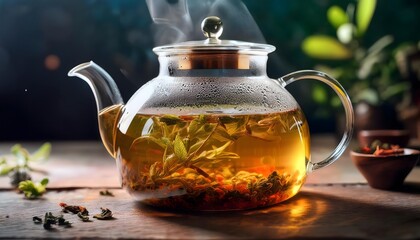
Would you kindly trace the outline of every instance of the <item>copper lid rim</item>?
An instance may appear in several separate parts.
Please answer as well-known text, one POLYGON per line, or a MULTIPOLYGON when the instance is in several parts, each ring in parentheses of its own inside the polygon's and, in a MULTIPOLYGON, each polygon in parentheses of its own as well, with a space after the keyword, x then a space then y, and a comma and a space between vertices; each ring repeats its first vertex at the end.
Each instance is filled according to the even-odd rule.
POLYGON ((235 41, 229 41, 229 44, 199 44, 196 42, 186 42, 182 44, 174 45, 166 45, 153 48, 153 50, 156 54, 165 53, 172 53, 176 54, 181 53, 190 53, 199 51, 201 52, 205 51, 209 53, 227 52, 227 51, 231 52, 251 54, 261 55, 270 53, 275 51, 276 48, 274 46, 267 44, 263 44, 251 43, 235 41))

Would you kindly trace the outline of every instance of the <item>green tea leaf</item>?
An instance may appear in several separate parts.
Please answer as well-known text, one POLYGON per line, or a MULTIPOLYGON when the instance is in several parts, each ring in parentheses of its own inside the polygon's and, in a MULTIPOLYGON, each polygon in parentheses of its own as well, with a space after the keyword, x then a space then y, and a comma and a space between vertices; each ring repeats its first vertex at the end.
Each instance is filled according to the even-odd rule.
POLYGON ((201 139, 206 139, 213 130, 215 128, 209 125, 210 124, 206 124, 202 126, 194 133, 196 134, 191 135, 192 138, 201 139))
POLYGON ((220 153, 217 157, 217 158, 222 160, 223 159, 239 159, 240 157, 239 155, 233 152, 224 152, 220 153))
POLYGON ((198 141, 192 145, 189 149, 188 154, 192 154, 200 148, 206 141, 205 139, 198 141))
POLYGON ((12 146, 10 151, 11 151, 12 154, 16 156, 19 154, 20 154, 22 147, 20 144, 16 144, 12 146))
POLYGON ((167 126, 174 125, 182 121, 178 116, 174 115, 167 114, 169 115, 165 115, 160 118, 160 121, 165 123, 167 126))
POLYGON ((327 12, 327 17, 330 23, 336 28, 340 27, 341 25, 350 22, 346 13, 341 7, 334 5, 329 8, 327 12))
MULTIPOLYGON (((213 133, 212 138, 221 142, 231 141, 236 140, 226 131, 228 130, 218 125, 213 133)), ((231 131, 233 135, 236 131, 231 131)))
POLYGON ((12 145, 11 152, 14 156, 15 155, 18 160, 18 161, 22 161, 26 164, 30 156, 29 152, 19 144, 17 144, 13 146, 12 145))
POLYGON ((237 118, 236 118, 229 116, 221 116, 220 118, 219 116, 219 121, 224 124, 235 123, 238 121, 237 118))
POLYGON ((4 166, 0 166, 0 176, 4 176, 9 174, 11 172, 17 168, 14 166, 2 165, 4 166))
POLYGON ((307 38, 303 41, 302 48, 305 53, 310 56, 316 58, 334 60, 338 60, 347 59, 352 56, 352 52, 339 42, 333 38, 328 36, 322 35, 315 35, 307 38))
POLYGON ((166 147, 166 143, 165 142, 162 138, 160 139, 154 138, 156 137, 148 136, 142 136, 137 138, 136 138, 133 142, 130 147, 130 150, 134 149, 136 146, 140 146, 146 142, 152 142, 161 147, 161 148, 165 148, 166 147))
POLYGON ((45 186, 49 183, 49 179, 47 178, 45 178, 41 180, 40 184, 44 186, 45 186))
POLYGON ((193 136, 194 135, 195 135, 200 128, 202 124, 196 119, 194 119, 190 124, 188 128, 188 133, 193 136))
POLYGON ((46 160, 49 158, 51 151, 51 144, 49 143, 44 143, 37 151, 30 156, 30 160, 33 161, 39 161, 46 160))
POLYGON ((24 181, 20 182, 18 187, 24 194, 26 198, 32 199, 37 198, 43 195, 46 191, 46 186, 48 182, 48 179, 44 179, 40 182, 42 183, 34 183, 33 181, 29 180, 24 181))
POLYGON ((213 150, 211 150, 215 153, 214 154, 216 157, 225 151, 226 148, 231 145, 231 143, 233 142, 229 141, 227 142, 223 145, 219 147, 213 146, 213 150))
POLYGON ((162 163, 160 162, 157 162, 153 163, 150 167, 149 172, 149 176, 150 174, 151 179, 154 179, 161 174, 162 167, 162 163))
POLYGON ((186 160, 188 156, 188 153, 184 144, 184 143, 179 135, 177 135, 174 141, 174 152, 176 157, 182 161, 186 160))
POLYGON ((163 169, 165 175, 169 174, 173 168, 177 163, 177 160, 174 154, 169 154, 171 155, 166 156, 166 158, 164 158, 163 169))
MULTIPOLYGON (((219 147, 215 146, 212 147, 212 150, 204 151, 202 152, 191 161, 193 162, 197 162, 205 160, 216 160, 235 159, 240 157, 235 153, 230 152, 226 152, 226 148, 230 146, 232 142, 229 141, 219 147)), ((212 163, 217 163, 213 161, 212 163)))
POLYGON ((366 31, 370 24, 372 17, 373 17, 376 6, 376 0, 359 0, 357 5, 356 14, 356 21, 358 29, 358 33, 361 37, 366 31))
POLYGON ((152 131, 151 135, 156 138, 169 135, 168 127, 156 117, 152 117, 153 124, 152 131))

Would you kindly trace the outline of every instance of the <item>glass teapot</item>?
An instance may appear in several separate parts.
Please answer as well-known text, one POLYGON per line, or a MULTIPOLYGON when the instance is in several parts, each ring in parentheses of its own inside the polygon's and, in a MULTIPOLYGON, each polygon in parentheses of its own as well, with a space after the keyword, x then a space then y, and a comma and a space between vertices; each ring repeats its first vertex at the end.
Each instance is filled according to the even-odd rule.
POLYGON ((202 23, 202 30, 207 39, 157 47, 153 49, 159 58, 160 68, 159 75, 140 88, 125 105, 114 81, 105 71, 93 62, 80 64, 69 72, 69 76, 77 76, 86 81, 92 89, 97 102, 100 133, 103 143, 110 154, 115 158, 123 187, 138 200, 147 204, 164 208, 198 210, 233 210, 257 208, 276 204, 292 197, 299 191, 309 172, 324 167, 338 159, 348 145, 352 135, 354 119, 352 105, 346 92, 338 82, 324 73, 312 70, 298 71, 277 79, 270 79, 266 74, 267 55, 276 49, 270 45, 219 39, 223 29, 222 21, 216 17, 208 17, 202 23), (331 155, 319 162, 311 162, 309 127, 304 115, 296 101, 284 87, 292 82, 304 79, 315 79, 326 83, 338 94, 346 112, 346 128, 341 141, 331 155))

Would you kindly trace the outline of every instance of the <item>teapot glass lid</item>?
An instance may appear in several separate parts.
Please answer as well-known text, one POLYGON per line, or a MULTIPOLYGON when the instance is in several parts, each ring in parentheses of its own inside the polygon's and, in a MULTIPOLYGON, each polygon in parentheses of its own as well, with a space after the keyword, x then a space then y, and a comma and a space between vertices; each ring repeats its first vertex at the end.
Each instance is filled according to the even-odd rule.
POLYGON ((213 16, 211 16, 204 19, 201 25, 202 31, 204 35, 208 39, 199 41, 191 41, 178 43, 170 45, 159 46, 154 48, 153 51, 158 54, 186 54, 196 52, 219 52, 230 52, 252 54, 261 55, 265 55, 274 51, 275 47, 271 45, 232 40, 221 40, 218 38, 222 35, 223 29, 223 24, 220 18, 213 16))

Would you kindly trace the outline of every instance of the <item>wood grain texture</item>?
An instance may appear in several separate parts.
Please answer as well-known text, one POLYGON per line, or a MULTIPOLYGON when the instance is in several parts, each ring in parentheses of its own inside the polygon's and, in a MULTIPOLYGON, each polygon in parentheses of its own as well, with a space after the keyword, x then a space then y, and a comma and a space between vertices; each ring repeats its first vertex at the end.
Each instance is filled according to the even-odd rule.
POLYGON ((99 189, 83 189, 71 191, 50 191, 40 200, 24 200, 22 196, 10 191, 0 191, 0 238, 102 238, 191 239, 237 239, 250 238, 254 239, 303 238, 358 239, 413 239, 420 238, 420 185, 406 185, 405 192, 390 192, 371 189, 365 185, 354 184, 346 185, 339 184, 330 186, 316 185, 305 186, 299 194, 287 201, 273 207, 250 211, 200 213, 172 212, 164 211, 148 207, 134 201, 123 189, 113 189, 114 197, 99 196, 99 189), (40 216, 49 211, 56 213, 60 212, 59 202, 86 206, 92 215, 100 212, 99 207, 106 207, 113 210, 115 220, 102 221, 94 219, 90 222, 82 222, 74 214, 64 214, 65 218, 74 223, 72 228, 55 227, 53 231, 44 230, 42 226, 32 223, 32 216, 40 216))

